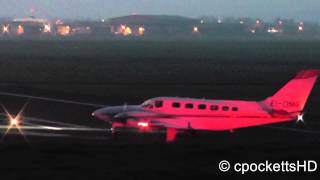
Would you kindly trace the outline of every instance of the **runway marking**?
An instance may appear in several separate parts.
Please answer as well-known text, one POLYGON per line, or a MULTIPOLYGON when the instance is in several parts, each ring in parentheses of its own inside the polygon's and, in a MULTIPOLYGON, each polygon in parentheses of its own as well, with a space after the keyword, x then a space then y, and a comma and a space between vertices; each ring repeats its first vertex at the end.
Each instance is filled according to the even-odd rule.
POLYGON ((106 105, 91 103, 82 102, 69 100, 53 98, 49 98, 45 97, 34 96, 22 94, 12 93, 0 91, 0 95, 6 96, 19 97, 27 98, 31 99, 35 99, 39 100, 55 102, 68 104, 72 104, 88 106, 97 107, 105 107, 106 105))

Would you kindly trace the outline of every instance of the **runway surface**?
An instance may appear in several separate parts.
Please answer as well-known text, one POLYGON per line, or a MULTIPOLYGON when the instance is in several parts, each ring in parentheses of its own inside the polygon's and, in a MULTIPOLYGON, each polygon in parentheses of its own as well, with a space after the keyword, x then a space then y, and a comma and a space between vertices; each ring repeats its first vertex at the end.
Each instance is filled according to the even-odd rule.
MULTIPOLYGON (((203 178, 220 176, 225 177, 239 177, 236 173, 226 174, 218 171, 218 163, 224 159, 236 162, 262 162, 266 160, 275 161, 305 159, 320 160, 320 126, 314 126, 314 122, 318 120, 319 116, 306 115, 306 124, 298 124, 292 122, 274 126, 267 126, 236 130, 232 132, 202 132, 193 137, 183 134, 179 134, 177 142, 166 144, 163 133, 146 134, 127 131, 122 132, 115 138, 108 129, 108 125, 91 117, 91 113, 95 108, 91 106, 68 104, 59 101, 45 102, 41 99, 28 100, 28 98, 9 97, 1 95, 2 103, 7 106, 8 111, 15 113, 19 111, 26 101, 30 101, 25 110, 20 129, 12 128, 3 136, 8 126, 8 118, 2 112, 0 131, 2 136, 0 148, 1 152, 1 163, 0 168, 6 179, 32 178, 61 179, 75 178, 79 179, 96 178, 112 178, 146 179, 183 178, 203 178), (54 108, 53 110, 41 111, 49 108, 54 108)), ((309 174, 294 173, 295 176, 314 177, 315 173, 309 174)), ((257 177, 250 174, 245 176, 253 179, 257 177)), ((292 177, 290 173, 287 177, 292 177)))

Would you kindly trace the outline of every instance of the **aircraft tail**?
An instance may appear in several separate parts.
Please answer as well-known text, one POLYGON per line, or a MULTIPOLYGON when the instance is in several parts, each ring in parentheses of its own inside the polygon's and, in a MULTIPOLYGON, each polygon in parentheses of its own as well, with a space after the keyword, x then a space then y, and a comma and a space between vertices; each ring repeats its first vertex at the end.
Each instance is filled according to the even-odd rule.
POLYGON ((272 96, 263 101, 263 103, 273 110, 285 111, 289 113, 300 112, 302 112, 309 96, 320 72, 320 70, 312 69, 308 70, 303 70, 301 71, 291 80, 277 92, 272 96))

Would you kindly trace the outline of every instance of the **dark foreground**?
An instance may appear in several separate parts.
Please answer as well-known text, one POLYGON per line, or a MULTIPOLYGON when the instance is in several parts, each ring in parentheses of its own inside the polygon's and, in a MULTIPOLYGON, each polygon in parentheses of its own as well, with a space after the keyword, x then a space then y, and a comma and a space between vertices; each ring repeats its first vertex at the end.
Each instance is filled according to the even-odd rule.
MULTIPOLYGON (((272 94, 301 68, 320 68, 319 42, 271 42, 263 45, 258 42, 234 42, 224 43, 220 46, 213 46, 220 43, 171 43, 158 45, 154 42, 139 42, 128 45, 124 42, 110 42, 106 46, 101 42, 85 45, 79 42, 69 42, 65 44, 42 42, 28 42, 38 49, 34 50, 26 43, 10 42, 7 50, 1 42, 0 60, 1 64, 1 90, 6 91, 111 105, 136 104, 155 96, 175 96, 224 99, 260 100, 272 94), (135 52, 128 52, 132 45, 135 52), (17 47, 16 54, 11 48, 17 47), (143 52, 140 47, 148 51, 143 52)), ((108 131, 25 131, 26 139, 12 130, 0 143, 0 179, 87 179, 91 178, 104 179, 157 179, 180 178, 186 179, 223 177, 263 179, 281 175, 285 178, 308 177, 315 180, 319 176, 320 170, 313 173, 261 173, 241 175, 235 172, 225 173, 218 170, 218 163, 222 160, 233 162, 264 162, 268 160, 273 162, 305 160, 315 160, 320 162, 320 95, 318 82, 310 98, 306 109, 305 124, 287 123, 270 127, 256 127, 228 132, 202 132, 193 137, 181 134, 176 143, 164 143, 164 134, 140 134, 125 132, 118 137, 112 137, 108 131)), ((108 128, 106 124, 92 118, 90 114, 96 108, 31 100, 25 111, 24 116, 46 119, 53 122, 66 123, 85 126, 89 128, 108 128)), ((28 99, 0 96, 2 103, 13 113, 17 112, 28 99)), ((3 117, 0 123, 5 124, 3 117)))

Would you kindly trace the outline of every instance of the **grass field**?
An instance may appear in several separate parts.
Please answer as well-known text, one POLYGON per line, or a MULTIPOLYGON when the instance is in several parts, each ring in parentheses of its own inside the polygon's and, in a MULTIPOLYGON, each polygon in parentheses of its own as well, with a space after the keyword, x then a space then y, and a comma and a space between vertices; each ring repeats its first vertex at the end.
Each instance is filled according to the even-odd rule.
POLYGON ((47 91, 55 91, 90 96, 106 97, 123 96, 112 93, 107 94, 113 87, 123 87, 115 93, 129 93, 128 95, 141 97, 140 91, 144 91, 145 97, 157 95, 191 96, 195 94, 199 96, 207 97, 215 91, 219 91, 219 85, 229 85, 236 91, 230 95, 247 97, 247 89, 238 90, 237 86, 245 85, 249 88, 260 85, 259 89, 266 90, 266 94, 273 92, 284 83, 300 69, 305 68, 320 68, 320 41, 259 41, 255 40, 247 41, 153 41, 71 41, 56 40, 58 41, 0 41, 0 84, 3 89, 17 87, 36 89, 43 89, 47 91), (152 92, 156 87, 160 93, 152 92))

